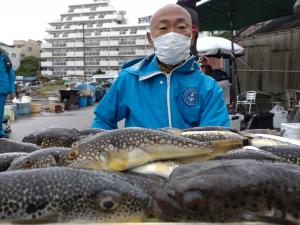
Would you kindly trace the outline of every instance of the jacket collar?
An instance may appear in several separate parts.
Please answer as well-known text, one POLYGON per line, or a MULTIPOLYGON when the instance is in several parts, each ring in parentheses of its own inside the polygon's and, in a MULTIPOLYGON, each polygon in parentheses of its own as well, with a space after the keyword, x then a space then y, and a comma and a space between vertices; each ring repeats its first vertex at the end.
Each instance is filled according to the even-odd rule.
MULTIPOLYGON (((160 69, 160 67, 157 58, 154 53, 151 55, 146 57, 139 60, 135 60, 138 61, 134 64, 130 63, 131 62, 128 63, 129 67, 126 67, 126 65, 124 65, 122 70, 123 70, 132 74, 135 75, 139 76, 139 80, 144 80, 160 74, 164 74, 160 69)), ((175 71, 179 73, 186 74, 188 74, 194 71, 199 69, 199 64, 195 61, 194 56, 190 56, 185 62, 172 70, 172 72, 175 71)))

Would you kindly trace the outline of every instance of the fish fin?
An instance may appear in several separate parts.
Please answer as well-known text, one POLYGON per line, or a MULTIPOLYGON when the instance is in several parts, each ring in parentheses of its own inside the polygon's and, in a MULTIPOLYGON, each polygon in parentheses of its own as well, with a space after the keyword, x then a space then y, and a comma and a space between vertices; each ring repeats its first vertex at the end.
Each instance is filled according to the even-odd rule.
MULTIPOLYGON (((254 212, 248 211, 244 213, 243 218, 244 220, 249 221, 256 221, 273 224, 286 225, 296 225, 298 224, 294 222, 284 218, 276 216, 269 216, 254 212)), ((280 214, 282 214, 281 211, 280 214)))
POLYGON ((212 146, 213 146, 214 151, 219 152, 226 152, 227 150, 231 150, 236 148, 240 148, 243 147, 243 140, 239 139, 231 139, 229 140, 225 140, 211 141, 212 146))

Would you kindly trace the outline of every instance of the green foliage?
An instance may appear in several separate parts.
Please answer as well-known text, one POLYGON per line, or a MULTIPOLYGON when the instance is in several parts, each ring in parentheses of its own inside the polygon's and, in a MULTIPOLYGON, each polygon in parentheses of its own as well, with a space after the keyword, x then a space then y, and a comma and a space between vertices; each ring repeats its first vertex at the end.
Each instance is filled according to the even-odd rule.
POLYGON ((20 66, 16 72, 16 75, 21 76, 35 76, 40 75, 40 59, 33 56, 28 56, 30 57, 25 57, 21 62, 20 66))
POLYGON ((50 81, 47 85, 48 86, 63 86, 64 85, 64 81, 62 80, 54 80, 50 81))
POLYGON ((102 68, 100 68, 94 73, 93 74, 93 75, 98 74, 105 74, 105 72, 100 69, 102 68))

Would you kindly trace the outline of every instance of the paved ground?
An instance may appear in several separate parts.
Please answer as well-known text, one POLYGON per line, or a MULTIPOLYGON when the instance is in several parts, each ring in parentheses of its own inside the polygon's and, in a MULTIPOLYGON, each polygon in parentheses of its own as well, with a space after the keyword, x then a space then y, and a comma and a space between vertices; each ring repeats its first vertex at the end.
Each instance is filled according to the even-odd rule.
POLYGON ((59 127, 74 128, 81 129, 90 127, 92 120, 94 116, 93 111, 97 104, 86 108, 82 108, 78 110, 66 111, 62 113, 49 113, 43 112, 35 115, 27 116, 22 116, 17 118, 12 125, 12 132, 10 135, 10 139, 21 141, 23 137, 39 129, 49 127, 59 127))

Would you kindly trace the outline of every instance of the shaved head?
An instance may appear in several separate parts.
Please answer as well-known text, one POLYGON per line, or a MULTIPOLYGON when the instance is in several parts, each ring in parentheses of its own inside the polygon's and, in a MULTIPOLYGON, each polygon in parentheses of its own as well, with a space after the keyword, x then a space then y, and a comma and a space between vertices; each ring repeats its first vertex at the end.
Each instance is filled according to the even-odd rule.
POLYGON ((192 19, 188 11, 182 7, 176 4, 169 4, 165 6, 156 11, 153 15, 150 22, 150 33, 147 33, 147 37, 150 44, 151 45, 153 46, 153 38, 166 34, 170 32, 174 32, 190 37, 192 37, 192 19))
POLYGON ((192 26, 192 19, 188 11, 182 7, 178 5, 174 4, 169 4, 165 6, 156 11, 152 17, 150 23, 150 30, 154 28, 152 27, 157 24, 160 20, 161 21, 165 20, 165 17, 176 17, 179 19, 185 20, 187 22, 192 26))

